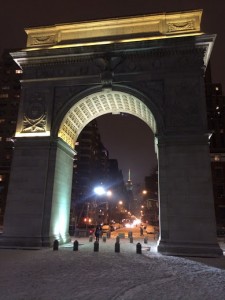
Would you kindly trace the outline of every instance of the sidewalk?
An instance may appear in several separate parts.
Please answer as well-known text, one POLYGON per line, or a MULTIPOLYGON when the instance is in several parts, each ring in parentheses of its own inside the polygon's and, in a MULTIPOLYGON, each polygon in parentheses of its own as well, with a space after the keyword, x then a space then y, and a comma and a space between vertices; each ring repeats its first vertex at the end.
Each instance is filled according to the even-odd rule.
MULTIPOLYGON (((120 253, 115 253, 115 238, 110 238, 104 242, 100 240, 98 252, 94 252, 94 242, 89 242, 89 238, 80 238, 78 251, 73 251, 73 243, 61 246, 57 252, 50 248, 39 250, 12 250, 0 249, 0 300, 103 300, 177 300, 213 300, 220 300, 225 299, 225 257, 217 258, 191 258, 163 256, 156 252, 156 240, 150 240, 145 245, 142 238, 135 238, 133 244, 127 239, 120 239, 120 253), (142 254, 136 254, 136 242, 142 242, 142 254), (151 247, 150 252, 146 249, 151 247)), ((225 243, 221 243, 225 249, 225 243)))

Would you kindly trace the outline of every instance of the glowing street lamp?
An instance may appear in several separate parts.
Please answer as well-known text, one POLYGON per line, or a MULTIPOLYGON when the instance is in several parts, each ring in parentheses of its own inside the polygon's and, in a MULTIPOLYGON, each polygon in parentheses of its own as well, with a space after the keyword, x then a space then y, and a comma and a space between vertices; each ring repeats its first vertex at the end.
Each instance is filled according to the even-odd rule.
POLYGON ((101 186, 96 187, 94 189, 94 193, 100 196, 105 194, 106 193, 105 189, 101 186))
POLYGON ((94 193, 99 196, 103 196, 105 195, 107 196, 106 201, 107 202, 102 202, 102 204, 105 203, 106 205, 106 222, 109 222, 109 205, 108 198, 112 195, 112 191, 108 190, 108 191, 105 190, 103 186, 99 186, 94 188, 94 193))

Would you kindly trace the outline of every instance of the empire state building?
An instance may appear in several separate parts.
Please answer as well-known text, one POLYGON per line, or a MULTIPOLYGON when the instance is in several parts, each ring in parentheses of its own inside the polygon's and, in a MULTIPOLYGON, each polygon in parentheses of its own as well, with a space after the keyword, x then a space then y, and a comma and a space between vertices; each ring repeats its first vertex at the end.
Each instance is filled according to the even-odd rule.
POLYGON ((125 185, 126 185, 127 192, 128 198, 128 207, 129 211, 132 210, 133 205, 132 205, 134 197, 133 196, 133 185, 131 179, 130 173, 130 169, 129 168, 128 175, 128 179, 125 185))

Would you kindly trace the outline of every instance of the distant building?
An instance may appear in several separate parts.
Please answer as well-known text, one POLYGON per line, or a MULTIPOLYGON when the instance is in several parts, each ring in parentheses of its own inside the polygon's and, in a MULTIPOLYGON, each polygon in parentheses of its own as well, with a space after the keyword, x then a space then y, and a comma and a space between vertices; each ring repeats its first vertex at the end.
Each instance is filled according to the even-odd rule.
POLYGON ((159 218, 158 191, 158 168, 156 167, 152 172, 151 176, 146 176, 145 179, 145 192, 143 195, 144 213, 144 217, 146 221, 150 224, 156 226, 158 226, 159 222, 159 218))
POLYGON ((11 163, 13 154, 14 143, 14 139, 16 127, 18 112, 19 105, 20 101, 20 82, 22 71, 9 55, 9 51, 4 51, 2 58, 3 59, 0 65, 0 225, 2 225, 6 202, 9 180, 11 163))
POLYGON ((211 164, 213 185, 214 201, 215 208, 216 220, 218 226, 225 226, 225 98, 223 95, 222 88, 221 84, 213 84, 211 81, 211 77, 210 66, 206 73, 205 81, 206 85, 206 93, 207 113, 208 125, 210 137, 209 141, 210 145, 211 164))
POLYGON ((74 160, 74 167, 72 188, 71 203, 71 211, 73 218, 75 218, 78 223, 82 222, 82 219, 86 218, 93 214, 92 211, 93 207, 90 206, 90 204, 93 200, 94 196, 94 187, 102 184, 104 187, 107 183, 108 175, 108 152, 102 144, 98 129, 96 120, 93 120, 83 129, 78 138, 75 147, 76 154, 74 160))
POLYGON ((129 168, 128 175, 128 179, 125 184, 126 186, 126 188, 128 196, 128 204, 127 202, 128 209, 129 211, 133 211, 134 207, 134 199, 133 188, 133 184, 131 178, 131 173, 129 168))

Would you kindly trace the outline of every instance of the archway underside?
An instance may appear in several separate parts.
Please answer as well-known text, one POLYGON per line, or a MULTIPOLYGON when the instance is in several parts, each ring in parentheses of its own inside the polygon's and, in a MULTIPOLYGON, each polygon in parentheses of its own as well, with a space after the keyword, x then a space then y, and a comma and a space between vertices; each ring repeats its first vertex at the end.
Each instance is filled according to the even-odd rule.
POLYGON ((153 115, 149 109, 144 103, 134 96, 127 93, 115 91, 101 91, 87 96, 74 105, 68 112, 65 116, 62 122, 58 133, 58 137, 65 141, 70 147, 74 148, 76 139, 83 128, 92 120, 104 114, 109 113, 116 114, 123 113, 129 113, 140 118, 152 129, 153 133, 156 133, 156 124, 155 119, 153 115))

